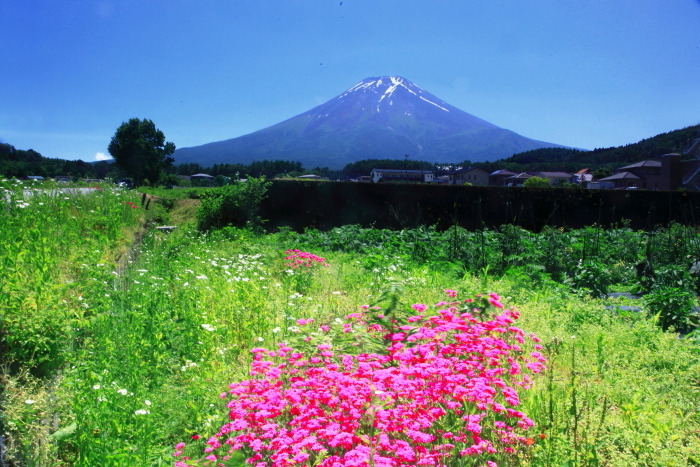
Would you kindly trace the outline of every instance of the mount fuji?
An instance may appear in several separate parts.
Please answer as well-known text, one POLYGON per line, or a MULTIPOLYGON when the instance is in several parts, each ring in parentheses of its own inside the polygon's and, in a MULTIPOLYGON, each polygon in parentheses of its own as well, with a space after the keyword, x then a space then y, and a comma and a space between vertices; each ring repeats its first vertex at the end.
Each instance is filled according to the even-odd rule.
POLYGON ((563 146, 527 138, 497 126, 450 105, 403 77, 366 78, 334 98, 306 112, 275 125, 240 137, 177 150, 174 154, 176 163, 197 163, 205 167, 215 164, 234 163, 249 164, 263 159, 299 161, 307 168, 320 167, 339 169, 349 163, 365 159, 402 159, 406 153, 413 159, 431 162, 492 161, 533 149, 563 146))

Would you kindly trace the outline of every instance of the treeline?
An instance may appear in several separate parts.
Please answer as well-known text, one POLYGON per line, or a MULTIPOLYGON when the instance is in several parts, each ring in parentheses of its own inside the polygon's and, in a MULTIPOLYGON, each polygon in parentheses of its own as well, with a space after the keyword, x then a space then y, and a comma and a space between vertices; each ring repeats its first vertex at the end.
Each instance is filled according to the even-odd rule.
MULTIPOLYGON (((244 178, 248 176, 258 178, 264 175, 267 179, 291 174, 292 176, 307 173, 300 162, 284 161, 279 160, 273 161, 264 160, 254 162, 248 165, 244 164, 215 164, 211 167, 204 167, 195 163, 188 163, 180 164, 169 169, 168 172, 180 175, 191 175, 199 173, 205 173, 209 175, 216 176, 237 177, 244 178)), ((314 169, 318 171, 324 170, 328 172, 328 168, 322 169, 314 169)))
POLYGON ((560 171, 572 173, 584 168, 609 174, 616 168, 649 159, 658 159, 661 155, 674 152, 684 152, 700 135, 700 124, 690 127, 665 133, 629 145, 607 148, 598 148, 590 151, 562 148, 543 148, 519 153, 507 158, 491 162, 474 162, 468 161, 432 164, 428 162, 412 160, 384 160, 370 159, 348 164, 342 170, 343 175, 353 178, 364 175, 369 175, 373 168, 396 169, 415 169, 432 170, 439 174, 444 173, 456 168, 479 167, 491 173, 500 169, 506 169, 516 173, 531 171, 560 171))
POLYGON ((107 177, 119 178, 125 175, 112 163, 101 161, 92 164, 81 160, 70 161, 66 160, 47 158, 32 149, 26 150, 17 149, 10 144, 0 142, 0 175, 10 178, 23 178, 29 176, 53 177, 58 176, 71 176, 76 180, 83 178, 96 178, 103 179, 107 177))
MULTIPOLYGON (((588 168, 592 170, 602 170, 611 172, 617 168, 644 160, 657 159, 662 155, 670 153, 682 153, 688 149, 696 139, 700 137, 700 125, 696 125, 665 133, 630 144, 624 146, 605 148, 597 148, 591 151, 561 148, 548 148, 538 149, 516 154, 508 158, 492 162, 481 162, 472 164, 490 172, 501 169, 506 169, 515 172, 520 172, 536 170, 541 171, 554 171, 575 172, 583 168, 588 168)), ((695 157, 690 154, 686 157, 695 157)))
MULTIPOLYGON (((700 135, 700 124, 654 136, 635 143, 617 147, 595 149, 591 151, 562 148, 544 148, 519 153, 507 158, 491 162, 472 162, 468 160, 458 162, 434 163, 409 159, 367 159, 348 164, 342 170, 331 170, 327 167, 304 168, 300 162, 276 160, 257 161, 250 164, 216 164, 212 167, 204 167, 195 163, 178 164, 167 168, 166 173, 173 175, 189 175, 204 173, 215 176, 236 177, 265 177, 269 179, 283 177, 294 177, 305 174, 315 174, 335 180, 353 179, 370 173, 373 168, 416 170, 431 170, 438 174, 444 174, 458 168, 478 167, 490 172, 505 168, 516 173, 530 171, 560 171, 573 173, 585 167, 603 176, 611 174, 616 168, 648 159, 657 159, 661 155, 673 152, 684 152, 700 135)), ((0 143, 0 176, 19 178, 34 175, 49 177, 60 175, 71 175, 74 179, 85 178, 116 179, 128 176, 111 161, 103 161, 92 163, 46 158, 34 150, 19 150, 10 144, 0 143)))

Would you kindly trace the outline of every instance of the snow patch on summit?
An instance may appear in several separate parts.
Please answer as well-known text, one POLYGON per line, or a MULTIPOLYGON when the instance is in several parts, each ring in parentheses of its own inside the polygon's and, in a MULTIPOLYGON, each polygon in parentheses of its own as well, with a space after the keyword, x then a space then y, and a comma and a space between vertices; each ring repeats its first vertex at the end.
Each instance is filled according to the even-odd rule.
MULTIPOLYGON (((350 88, 342 94, 337 97, 341 99, 352 93, 372 91, 378 94, 383 87, 383 92, 379 98, 375 108, 378 113, 380 110, 380 104, 386 98, 390 98, 400 86, 413 95, 428 103, 437 107, 449 113, 449 109, 425 98, 421 95, 424 91, 422 88, 398 76, 389 76, 391 77, 371 78, 364 80, 350 88)), ((388 99, 391 105, 393 105, 393 99, 388 99)))

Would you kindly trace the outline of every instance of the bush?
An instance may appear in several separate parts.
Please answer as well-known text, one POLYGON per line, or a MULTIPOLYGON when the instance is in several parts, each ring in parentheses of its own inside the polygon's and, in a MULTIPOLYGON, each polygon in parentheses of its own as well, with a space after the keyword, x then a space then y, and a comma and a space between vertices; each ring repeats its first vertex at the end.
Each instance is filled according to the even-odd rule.
POLYGON ((250 178, 245 182, 237 182, 233 184, 220 187, 207 191, 206 196, 202 201, 200 208, 197 213, 198 230, 205 232, 227 226, 244 227, 250 227, 259 226, 262 222, 258 215, 260 204, 264 198, 270 182, 266 182, 263 178, 250 178))
POLYGON ((697 326, 697 317, 691 313, 691 307, 694 305, 695 297, 691 290, 677 287, 670 287, 663 286, 654 289, 643 298, 650 313, 657 317, 657 323, 664 331, 672 328, 681 333, 686 334, 692 332, 697 326))
POLYGON ((550 188, 551 186, 550 182, 547 179, 539 177, 532 177, 524 181, 522 186, 528 188, 532 187, 533 188, 550 188))

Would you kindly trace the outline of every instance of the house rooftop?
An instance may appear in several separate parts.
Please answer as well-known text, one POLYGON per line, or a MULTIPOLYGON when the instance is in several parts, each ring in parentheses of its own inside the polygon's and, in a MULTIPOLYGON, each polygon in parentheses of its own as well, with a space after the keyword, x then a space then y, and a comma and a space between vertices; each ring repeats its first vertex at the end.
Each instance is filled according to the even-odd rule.
POLYGON ((531 178, 534 176, 527 173, 523 172, 522 173, 515 175, 514 173, 514 176, 507 177, 507 179, 526 179, 531 178))
POLYGON ((458 169, 450 173, 451 174, 460 174, 475 170, 480 170, 484 172, 486 172, 485 170, 477 167, 470 167, 468 168, 458 169))
POLYGON ((431 170, 415 170, 393 169, 382 169, 376 168, 372 170, 375 172, 385 172, 400 173, 427 174, 433 173, 433 171, 431 170))
POLYGON ((637 176, 632 173, 628 172, 621 172, 599 180, 600 181, 611 181, 623 179, 639 179, 641 178, 637 176))
POLYGON ((547 178, 570 178, 571 176, 570 174, 562 172, 536 172, 537 175, 540 176, 547 178))
POLYGON ((506 169, 501 169, 491 173, 490 175, 494 176, 498 175, 505 176, 510 176, 515 175, 517 174, 513 172, 506 169))
POLYGON ((626 169, 644 167, 661 167, 661 164, 662 165, 660 161, 649 160, 645 160, 640 162, 619 168, 618 170, 622 170, 626 169))

